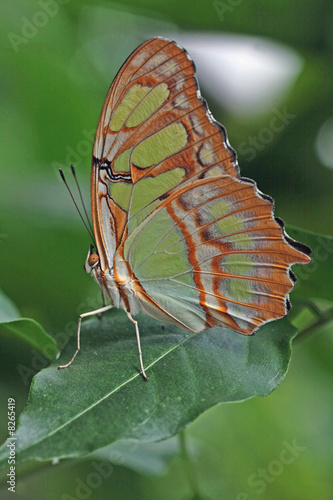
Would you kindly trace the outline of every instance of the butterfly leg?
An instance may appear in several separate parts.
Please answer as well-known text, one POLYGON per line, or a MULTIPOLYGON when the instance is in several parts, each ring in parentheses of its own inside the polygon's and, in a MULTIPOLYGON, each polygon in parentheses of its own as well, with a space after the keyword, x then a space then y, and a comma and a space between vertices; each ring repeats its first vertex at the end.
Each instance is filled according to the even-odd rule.
POLYGON ((138 348, 139 358, 140 364, 140 368, 143 376, 146 381, 150 380, 149 379, 145 372, 143 365, 142 353, 141 346, 139 330, 138 323, 137 321, 133 319, 129 311, 126 311, 126 313, 131 322, 134 323, 136 332, 136 336, 138 348))
POLYGON ((113 307, 111 304, 110 304, 99 309, 85 313, 84 313, 79 316, 77 332, 77 348, 72 358, 68 363, 64 365, 58 366, 58 369, 63 369, 68 367, 71 365, 80 349, 80 336, 81 322, 83 318, 91 316, 96 315, 102 314, 113 307))
MULTIPOLYGON (((106 307, 107 306, 106 301, 106 299, 104 291, 101 288, 102 297, 103 307, 106 307)), ((104 312, 97 314, 98 319, 102 319, 102 318, 104 314, 104 312)))

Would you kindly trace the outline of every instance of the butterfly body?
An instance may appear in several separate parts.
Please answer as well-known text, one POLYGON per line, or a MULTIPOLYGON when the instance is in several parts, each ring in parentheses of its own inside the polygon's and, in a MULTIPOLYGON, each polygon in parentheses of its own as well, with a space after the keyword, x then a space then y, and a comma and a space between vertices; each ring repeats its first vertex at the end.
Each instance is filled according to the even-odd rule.
MULTIPOLYGON (((115 307, 123 308, 134 323, 131 315, 142 310, 154 317, 191 331, 200 331, 215 325, 223 326, 244 334, 253 334, 262 324, 285 316, 289 309, 289 293, 296 282, 290 268, 293 263, 310 263, 308 247, 292 240, 285 234, 282 222, 274 218, 272 199, 258 190, 254 182, 240 177, 236 154, 229 144, 224 127, 215 121, 199 91, 194 64, 187 52, 174 42, 158 37, 149 40, 136 49, 121 68, 109 90, 98 123, 94 145, 91 175, 91 200, 93 224, 97 251, 90 250, 86 266, 115 307)), ((138 347, 141 353, 137 324, 138 347)))
POLYGON ((133 277, 128 264, 117 252, 114 256, 114 261, 111 267, 102 268, 99 259, 95 260, 96 253, 91 249, 88 254, 87 260, 85 266, 85 270, 93 276, 105 295, 109 298, 113 306, 119 308, 129 311, 134 314, 140 310, 140 302, 135 293, 133 277), (94 262, 90 264, 91 258, 93 257, 94 262))

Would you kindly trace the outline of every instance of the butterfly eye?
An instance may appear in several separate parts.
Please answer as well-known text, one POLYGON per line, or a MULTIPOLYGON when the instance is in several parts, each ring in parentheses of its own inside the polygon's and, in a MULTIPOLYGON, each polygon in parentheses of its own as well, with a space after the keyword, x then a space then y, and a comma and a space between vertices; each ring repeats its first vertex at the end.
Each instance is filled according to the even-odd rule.
POLYGON ((92 271, 99 262, 99 257, 97 253, 93 252, 93 250, 92 246, 91 246, 86 259, 85 263, 84 268, 87 273, 91 273, 92 271))
POLYGON ((99 261, 99 257, 97 253, 93 253, 89 255, 88 260, 88 264, 90 267, 94 267, 99 261))

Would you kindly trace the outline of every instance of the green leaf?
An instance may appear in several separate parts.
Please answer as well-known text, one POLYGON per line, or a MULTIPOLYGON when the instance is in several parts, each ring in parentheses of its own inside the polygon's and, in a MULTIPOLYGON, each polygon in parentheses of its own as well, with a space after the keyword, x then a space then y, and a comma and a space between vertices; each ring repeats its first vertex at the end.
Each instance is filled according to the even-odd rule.
POLYGON ((333 293, 333 238, 329 236, 325 236, 296 228, 288 225, 287 232, 293 238, 309 246, 312 250, 312 263, 306 266, 298 265, 292 267, 298 279, 295 290, 291 295, 291 299, 295 298, 306 299, 315 297, 325 299, 332 301, 333 293))
POLYGON ((54 339, 46 333, 42 326, 32 319, 23 318, 15 320, 0 323, 0 342, 2 350, 6 349, 6 344, 11 344, 14 340, 17 343, 24 343, 29 349, 34 349, 42 354, 48 361, 55 361, 58 352, 58 348, 54 339))
MULTIPOLYGON (((13 352, 17 354, 18 358, 27 362, 27 352, 33 357, 42 355, 45 360, 44 367, 49 362, 54 361, 58 353, 58 348, 54 339, 46 333, 42 326, 32 319, 24 318, 20 318, 20 314, 14 303, 0 291, 0 340, 1 354, 5 357, 6 353, 13 352)), ((30 367, 26 366, 28 372, 30 367)))
POLYGON ((17 319, 21 316, 17 308, 13 302, 0 290, 0 322, 5 322, 17 319))
MULTIPOLYGON (((254 337, 247 337, 222 328, 212 328, 198 334, 191 334, 143 315, 138 315, 141 333, 144 362, 150 380, 145 383, 138 371, 138 358, 134 329, 123 311, 113 310, 101 320, 96 319, 85 322, 82 329, 81 351, 70 368, 57 371, 57 365, 68 361, 75 350, 76 338, 72 337, 60 360, 37 374, 33 381, 26 410, 22 413, 16 435, 17 439, 16 457, 18 461, 35 460, 49 460, 57 458, 80 456, 120 439, 136 439, 149 442, 158 441, 176 434, 208 408, 221 402, 236 402, 255 396, 265 396, 275 389, 283 379, 287 370, 291 353, 291 341, 297 330, 285 319, 267 324, 254 337)), ((7 448, 4 444, 0 451, 0 460, 6 465, 7 448)))
MULTIPOLYGON (((140 474, 155 475, 161 475, 166 473, 171 461, 179 451, 179 440, 177 436, 170 439, 164 440, 160 442, 149 443, 136 441, 120 440, 108 446, 101 448, 86 458, 94 458, 100 460, 106 460, 111 462, 115 465, 120 465, 135 471, 140 474)), ((194 447, 193 443, 190 444, 194 447)))

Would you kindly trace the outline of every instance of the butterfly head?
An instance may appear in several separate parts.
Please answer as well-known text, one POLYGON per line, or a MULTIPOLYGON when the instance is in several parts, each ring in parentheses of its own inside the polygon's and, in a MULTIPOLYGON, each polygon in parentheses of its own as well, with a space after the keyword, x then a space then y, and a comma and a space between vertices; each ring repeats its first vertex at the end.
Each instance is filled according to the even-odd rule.
POLYGON ((90 249, 89 249, 87 257, 85 263, 84 268, 87 273, 90 273, 98 266, 99 262, 99 257, 97 253, 95 251, 93 245, 90 245, 90 249))

